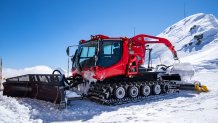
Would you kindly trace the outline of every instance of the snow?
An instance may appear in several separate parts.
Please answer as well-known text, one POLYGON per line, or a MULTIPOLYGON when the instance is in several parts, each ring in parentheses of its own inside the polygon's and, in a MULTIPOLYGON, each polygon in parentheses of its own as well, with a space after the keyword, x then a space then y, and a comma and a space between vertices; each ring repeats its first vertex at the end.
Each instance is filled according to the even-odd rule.
POLYGON ((29 122, 40 123, 43 121, 40 119, 31 119, 30 114, 31 110, 26 106, 19 103, 19 101, 18 101, 14 98, 3 96, 2 95, 1 91, 0 94, 0 122, 7 123, 20 123, 24 122, 28 123, 29 122))
POLYGON ((218 118, 216 115, 218 112, 218 82, 217 84, 218 78, 213 77, 218 74, 218 70, 202 69, 196 73, 194 79, 199 80, 206 85, 207 85, 211 92, 205 93, 199 93, 188 91, 182 91, 179 93, 175 93, 168 95, 164 95, 159 97, 151 98, 141 101, 143 102, 132 103, 114 106, 106 106, 95 103, 85 99, 83 100, 79 100, 71 101, 67 108, 67 109, 60 110, 57 105, 47 102, 33 99, 23 98, 15 98, 0 96, 0 110, 1 108, 0 117, 0 121, 9 122, 17 121, 34 122, 99 122, 160 122, 177 123, 190 122, 194 123, 201 122, 217 122, 218 118))
POLYGON ((95 75, 93 71, 87 70, 88 71, 84 71, 83 75, 85 76, 83 76, 86 81, 86 82, 83 83, 78 85, 78 90, 83 94, 87 94, 90 87, 90 85, 93 81, 94 83, 98 80, 94 78, 94 74, 95 75))
POLYGON ((93 77, 95 75, 94 72, 87 70, 89 71, 84 71, 84 79, 88 80, 90 82, 96 82, 98 80, 93 77))
MULTIPOLYGON (((47 102, 33 99, 23 98, 15 98, 3 96, 0 92, 0 122, 26 122, 24 123, 33 122, 92 122, 125 122, 129 123, 136 122, 169 123, 180 123, 189 122, 194 123, 205 122, 216 123, 218 119, 217 115, 218 111, 218 78, 216 77, 218 73, 218 56, 216 52, 218 49, 218 21, 213 15, 200 13, 188 17, 169 27, 162 33, 158 36, 165 37, 171 41, 172 41, 178 51, 178 55, 182 63, 187 61, 194 64, 195 72, 193 79, 198 81, 207 86, 210 91, 207 93, 199 93, 192 91, 180 91, 180 93, 176 93, 148 98, 140 102, 113 106, 106 106, 92 102, 86 99, 80 100, 75 100, 70 102, 66 109, 58 109, 57 105, 47 102), (203 33, 203 37, 200 44, 196 45, 198 42, 194 37, 203 33), (189 45, 190 41, 193 44, 189 45)), ((153 46, 156 51, 154 58, 158 59, 153 62, 159 62, 158 55, 158 53, 162 53, 161 61, 165 63, 170 63, 168 56, 172 54, 163 46, 153 46)))
POLYGON ((79 95, 75 92, 68 90, 66 92, 66 97, 69 98, 78 97, 82 97, 79 95))
POLYGON ((191 80, 194 75, 195 71, 194 72, 194 67, 189 63, 175 63, 173 66, 173 67, 170 72, 173 73, 179 74, 182 80, 183 81, 187 83, 187 82, 191 81, 191 80))

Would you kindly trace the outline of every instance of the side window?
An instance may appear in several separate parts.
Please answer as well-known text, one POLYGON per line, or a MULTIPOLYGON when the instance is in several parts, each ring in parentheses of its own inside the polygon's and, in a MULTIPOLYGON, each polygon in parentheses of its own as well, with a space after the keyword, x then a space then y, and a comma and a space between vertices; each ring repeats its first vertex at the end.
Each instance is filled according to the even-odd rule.
POLYGON ((122 55, 121 52, 121 42, 119 41, 103 41, 102 44, 102 49, 101 54, 99 58, 99 62, 98 62, 100 66, 107 67, 111 66, 116 63, 120 60, 122 55))
POLYGON ((112 54, 118 55, 119 54, 120 56, 121 50, 120 43, 116 42, 114 42, 112 46, 112 54))
POLYGON ((111 55, 111 44, 109 43, 105 44, 107 43, 103 44, 103 47, 104 55, 111 55))
POLYGON ((121 48, 120 47, 120 42, 103 42, 103 46, 102 44, 103 48, 103 52, 105 56, 106 55, 113 56, 111 55, 118 53, 116 52, 120 52, 121 48))

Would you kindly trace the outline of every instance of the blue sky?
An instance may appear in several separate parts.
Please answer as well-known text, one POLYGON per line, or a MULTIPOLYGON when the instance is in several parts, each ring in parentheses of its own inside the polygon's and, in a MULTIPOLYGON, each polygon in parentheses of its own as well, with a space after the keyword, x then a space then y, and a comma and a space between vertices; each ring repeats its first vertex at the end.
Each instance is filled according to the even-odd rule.
POLYGON ((143 33, 152 35, 156 35, 163 31, 167 27, 184 18, 184 3, 186 3, 186 15, 188 16, 193 14, 202 12, 203 13, 213 14, 218 18, 218 1, 214 0, 0 0, 0 55, 3 59, 4 67, 17 68, 29 67, 39 65, 46 65, 55 68, 61 67, 66 69, 67 65, 67 58, 65 50, 68 45, 77 44, 80 39, 89 39, 90 35, 99 34, 104 34, 110 36, 125 36, 129 37, 133 36, 134 28, 136 29, 136 34, 143 33))

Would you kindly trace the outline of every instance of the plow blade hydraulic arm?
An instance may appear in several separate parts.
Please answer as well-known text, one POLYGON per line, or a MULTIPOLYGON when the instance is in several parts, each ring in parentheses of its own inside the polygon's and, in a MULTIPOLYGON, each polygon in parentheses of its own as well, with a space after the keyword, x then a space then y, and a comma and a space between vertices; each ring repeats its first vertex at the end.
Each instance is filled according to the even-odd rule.
POLYGON ((199 83, 193 83, 195 84, 190 83, 186 83, 184 84, 180 84, 180 90, 190 90, 200 92, 208 92, 209 91, 207 87, 208 86, 202 85, 199 83))

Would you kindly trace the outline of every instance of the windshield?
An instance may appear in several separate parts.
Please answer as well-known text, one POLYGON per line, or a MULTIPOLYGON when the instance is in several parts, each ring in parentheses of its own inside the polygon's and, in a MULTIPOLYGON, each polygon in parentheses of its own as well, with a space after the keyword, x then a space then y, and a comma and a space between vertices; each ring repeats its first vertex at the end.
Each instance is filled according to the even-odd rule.
POLYGON ((96 41, 91 41, 80 45, 78 50, 79 56, 77 62, 79 62, 79 63, 83 69, 84 66, 85 67, 90 67, 95 65, 95 57, 96 51, 98 44, 98 42, 96 41))

